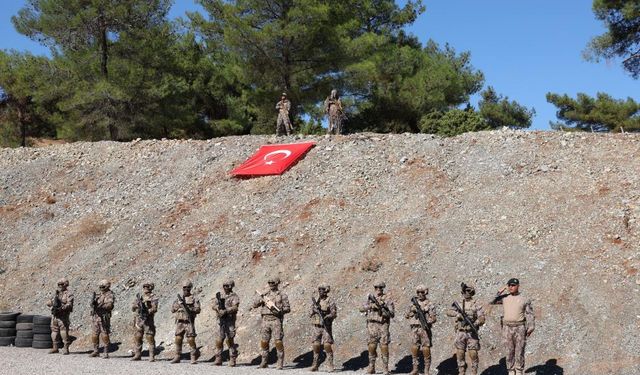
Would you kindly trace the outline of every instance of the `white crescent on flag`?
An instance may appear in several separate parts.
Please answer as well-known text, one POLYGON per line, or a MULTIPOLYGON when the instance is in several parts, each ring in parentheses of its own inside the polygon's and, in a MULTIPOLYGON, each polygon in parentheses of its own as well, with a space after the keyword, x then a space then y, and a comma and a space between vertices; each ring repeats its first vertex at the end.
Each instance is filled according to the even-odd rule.
POLYGON ((292 153, 291 151, 284 149, 280 149, 282 150, 278 150, 270 152, 264 155, 263 160, 264 160, 266 165, 270 165, 274 164, 274 160, 270 160, 271 156, 273 156, 279 154, 285 154, 284 158, 283 158, 279 160, 283 160, 289 157, 292 153))

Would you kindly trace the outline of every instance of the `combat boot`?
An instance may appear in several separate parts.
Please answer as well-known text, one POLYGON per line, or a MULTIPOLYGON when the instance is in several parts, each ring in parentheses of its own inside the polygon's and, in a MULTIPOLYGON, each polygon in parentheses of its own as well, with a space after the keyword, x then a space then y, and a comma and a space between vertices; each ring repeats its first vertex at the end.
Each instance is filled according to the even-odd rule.
POLYGON ((55 341, 53 341, 53 343, 52 350, 51 348, 48 352, 48 354, 52 354, 59 353, 58 347, 58 343, 55 341))
POLYGON ((312 372, 318 371, 319 364, 318 366, 319 357, 321 346, 319 343, 314 343, 312 346, 313 357, 312 364, 310 371, 314 371, 312 372))
POLYGON ((276 339, 275 344, 277 355, 277 362, 276 369, 281 370, 284 368, 284 346, 282 341, 276 339))
POLYGON ((191 348, 190 355, 190 363, 193 364, 197 364, 197 361, 200 356, 200 352, 196 345, 195 338, 196 337, 188 337, 188 342, 191 348))
POLYGON ((223 345, 223 341, 221 340, 216 340, 215 343, 216 354, 215 356, 214 365, 218 366, 222 365, 222 357, 223 345))
POLYGON ((91 357, 98 357, 99 355, 99 336, 97 335, 92 335, 91 339, 92 341, 93 347, 93 351, 88 355, 91 357))
POLYGON ((333 349, 331 345, 332 344, 325 344, 324 347, 326 355, 326 358, 327 372, 333 372, 334 370, 333 357, 333 349))
POLYGON ((268 364, 268 353, 269 345, 268 341, 262 341, 260 342, 261 354, 261 361, 259 365, 259 368, 267 368, 268 364))
POLYGON ((131 361, 140 361, 142 356, 141 351, 140 351, 136 348, 134 352, 134 356, 132 357, 131 361))
POLYGON ((109 359, 109 351, 110 341, 110 337, 108 334, 104 334, 102 335, 103 341, 103 346, 104 344, 103 351, 103 359, 109 359))
POLYGON ((63 343, 62 354, 64 355, 68 355, 69 353, 69 349, 70 341, 68 333, 66 329, 64 329, 60 331, 63 343))
POLYGON ((381 349, 383 368, 383 374, 385 375, 389 375, 389 352, 388 345, 381 345, 381 349))
POLYGON ((419 372, 418 364, 419 366, 418 358, 419 350, 418 346, 413 345, 411 348, 412 368, 412 372, 411 370, 410 375, 417 375, 419 372))
POLYGON ((141 360, 142 352, 142 345, 143 337, 142 333, 138 332, 135 332, 134 337, 133 343, 134 345, 134 355, 131 360, 133 361, 137 361, 141 360))
POLYGON ((227 342, 229 349, 229 353, 230 357, 228 365, 230 367, 235 367, 236 365, 236 361, 238 354, 237 346, 234 341, 233 338, 227 338, 227 342))
POLYGON ((175 336, 175 346, 176 346, 173 360, 171 362, 172 364, 179 363, 181 359, 182 352, 183 338, 180 336, 175 336))
POLYGON ((234 357, 230 357, 228 365, 230 367, 235 367, 236 365, 236 358, 234 357))
POLYGON ((155 340, 154 336, 150 335, 147 335, 147 340, 149 355, 149 362, 155 362, 155 340))
POLYGON ((69 344, 65 342, 63 345, 62 352, 63 355, 68 355, 70 354, 69 349, 69 344))
POLYGON ((377 356, 376 347, 377 349, 377 344, 373 343, 368 345, 368 353, 369 365, 367 369, 367 373, 370 374, 374 374, 376 370, 375 369, 375 363, 377 356))

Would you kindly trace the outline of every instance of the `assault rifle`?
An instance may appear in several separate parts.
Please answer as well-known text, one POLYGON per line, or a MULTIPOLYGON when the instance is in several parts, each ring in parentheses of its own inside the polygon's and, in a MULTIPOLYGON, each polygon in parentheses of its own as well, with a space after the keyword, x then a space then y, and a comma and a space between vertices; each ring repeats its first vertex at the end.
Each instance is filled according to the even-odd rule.
POLYGON ((265 306, 274 312, 281 313, 281 311, 275 304, 271 299, 265 298, 265 293, 259 292, 261 291, 256 290, 256 293, 260 295, 265 306))
POLYGON ((457 301, 454 301, 452 305, 452 306, 458 313, 462 315, 464 321, 471 329, 475 335, 475 336, 479 338, 479 334, 477 329, 474 324, 465 312, 458 303, 457 301))
POLYGON ((51 308, 51 311, 52 315, 56 316, 59 313, 62 306, 62 302, 59 297, 59 292, 57 289, 56 292, 51 308))
POLYGON ((178 300, 187 314, 188 315, 188 319, 191 325, 193 326, 194 324, 194 315, 190 308, 188 306, 183 297, 179 294, 178 295, 178 300))
POLYGON ((142 321, 146 321, 149 317, 149 310, 146 304, 143 300, 139 292, 136 296, 137 307, 138 315, 142 321))
POLYGON ((91 303, 91 315, 96 315, 99 313, 97 312, 98 306, 97 297, 95 292, 94 291, 92 296, 91 303))
POLYGON ((216 296, 218 313, 219 320, 219 324, 222 325, 223 323, 220 315, 220 311, 226 310, 225 301, 226 300, 221 297, 221 293, 219 292, 217 292, 215 296, 216 296))
POLYGON ((390 319, 391 317, 391 312, 388 307, 389 306, 383 305, 371 294, 368 295, 368 300, 373 303, 375 304, 379 311, 383 312, 383 316, 385 315, 384 313, 386 312, 386 317, 387 315, 390 319))
POLYGON ((416 314, 420 323, 422 327, 426 332, 429 338, 433 337, 432 336, 432 333, 430 324, 428 323, 423 311, 416 297, 412 297, 411 300, 412 303, 416 309, 416 314))
POLYGON ((319 317, 321 325, 325 330, 328 334, 332 341, 333 341, 332 333, 331 332, 328 325, 327 324, 319 303, 320 299, 316 300, 313 296, 311 298, 312 302, 312 306, 313 310, 319 317))

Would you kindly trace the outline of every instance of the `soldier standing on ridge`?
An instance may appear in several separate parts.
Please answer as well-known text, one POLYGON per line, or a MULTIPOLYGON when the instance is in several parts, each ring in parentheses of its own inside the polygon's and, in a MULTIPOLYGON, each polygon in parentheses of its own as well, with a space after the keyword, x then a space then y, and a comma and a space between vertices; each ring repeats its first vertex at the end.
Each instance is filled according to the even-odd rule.
POLYGON ((327 295, 330 291, 330 286, 323 283, 318 286, 318 301, 312 297, 311 314, 313 329, 313 338, 312 343, 313 359, 311 371, 317 371, 319 366, 319 355, 323 344, 325 349, 328 372, 333 372, 334 368, 333 359, 333 349, 332 345, 334 342, 332 334, 332 324, 337 315, 337 310, 335 302, 327 295))
POLYGON ((431 359, 431 349, 432 344, 431 325, 436 322, 436 315, 435 306, 427 299, 428 289, 423 285, 416 286, 416 297, 412 298, 412 305, 404 318, 410 319, 410 326, 413 333, 413 338, 411 350, 412 362, 412 368, 411 375, 418 375, 418 358, 421 347, 425 365, 424 374, 427 375, 430 373, 431 359), (424 322, 420 320, 424 317, 424 322))
POLYGON ((149 350, 150 363, 155 361, 155 333, 156 329, 154 321, 154 316, 158 309, 158 299, 153 292, 154 287, 154 283, 147 281, 142 285, 143 291, 142 295, 138 294, 132 305, 132 311, 135 313, 134 318, 134 354, 133 361, 137 361, 141 359, 142 354, 143 338, 146 332, 147 343, 149 350))
POLYGON ((236 333, 236 318, 240 302, 238 295, 232 290, 235 285, 234 280, 228 280, 223 282, 223 292, 216 293, 216 297, 212 302, 212 308, 217 314, 219 322, 219 333, 215 343, 215 365, 222 365, 222 355, 224 339, 226 337, 230 355, 229 366, 233 368, 236 364, 236 359, 238 355, 237 346, 234 341, 236 333))
POLYGON ((531 302, 528 298, 524 297, 519 291, 519 281, 516 277, 507 281, 507 287, 500 290, 492 302, 492 304, 503 304, 503 314, 501 318, 502 326, 502 332, 507 352, 506 359, 506 365, 509 375, 524 375, 526 339, 532 334, 535 328, 535 318, 531 302), (508 289, 508 294, 502 293, 508 289))
POLYGON ((90 357, 97 357, 99 354, 99 347, 100 339, 102 339, 103 345, 103 358, 105 359, 109 358, 108 352, 110 344, 110 325, 111 313, 114 307, 115 299, 113 292, 110 289, 111 283, 105 279, 99 282, 99 293, 97 294, 94 292, 91 304, 91 309, 92 327, 93 333, 92 338, 93 350, 90 354, 90 357))
POLYGON ((367 373, 371 374, 375 373, 375 363, 377 356, 377 347, 379 343, 382 356, 383 370, 383 374, 389 374, 388 361, 389 363, 389 353, 390 333, 389 331, 390 319, 395 316, 395 310, 394 303, 388 299, 384 292, 386 285, 383 281, 378 281, 374 283, 375 295, 369 294, 365 303, 359 310, 365 314, 367 319, 368 345, 369 365, 367 369, 367 373))
POLYGON ((268 280, 269 290, 265 292, 258 292, 258 296, 253 304, 253 308, 261 307, 261 339, 260 343, 261 353, 261 362, 258 368, 266 368, 268 359, 269 343, 273 335, 277 354, 277 369, 283 369, 284 361, 284 347, 283 340, 284 336, 283 325, 284 315, 291 311, 289 301, 287 295, 278 290, 278 286, 281 280, 277 277, 273 277, 268 280))
POLYGON ((68 290, 69 282, 66 278, 58 279, 56 294, 52 299, 47 302, 47 306, 51 308, 51 335, 53 346, 49 353, 51 354, 59 352, 58 347, 58 336, 61 336, 64 345, 62 349, 62 354, 68 355, 70 342, 69 334, 70 320, 70 314, 73 310, 74 298, 73 294, 68 290))
POLYGON ((188 343, 191 349, 190 356, 190 364, 196 364, 199 357, 200 353, 196 345, 195 337, 197 336, 195 326, 195 316, 201 312, 201 306, 199 300, 191 293, 193 286, 192 281, 185 281, 182 285, 182 297, 179 293, 177 299, 173 302, 171 311, 175 314, 175 321, 176 325, 175 334, 175 355, 171 363, 179 363, 181 358, 184 335, 186 335, 188 343))
POLYGON ((338 95, 337 90, 333 89, 330 94, 330 96, 325 99, 324 104, 325 113, 328 115, 329 122, 327 132, 329 134, 343 134, 343 129, 342 125, 344 117, 344 113, 341 101, 338 95))
POLYGON ((276 136, 285 135, 283 134, 289 135, 293 132, 293 128, 290 119, 289 114, 291 107, 291 102, 287 98, 287 94, 283 92, 281 98, 275 107, 278 111, 277 123, 276 130, 276 136))
POLYGON ((455 345, 459 375, 465 375, 467 365, 465 359, 466 351, 469 354, 471 374, 477 375, 479 362, 478 352, 480 349, 480 344, 479 337, 476 333, 479 327, 485 323, 485 314, 481 303, 473 299, 475 292, 474 288, 463 283, 461 286, 461 293, 463 297, 461 304, 456 303, 465 314, 463 314, 455 308, 451 308, 445 312, 448 316, 456 318, 455 328, 457 332, 454 347, 455 345), (465 320, 465 316, 469 319, 471 325, 465 320))

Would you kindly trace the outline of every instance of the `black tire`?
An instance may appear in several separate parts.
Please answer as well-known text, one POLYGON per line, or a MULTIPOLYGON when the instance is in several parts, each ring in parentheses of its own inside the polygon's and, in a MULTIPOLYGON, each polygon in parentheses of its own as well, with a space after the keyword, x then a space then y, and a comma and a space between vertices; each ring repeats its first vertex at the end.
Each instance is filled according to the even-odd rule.
POLYGON ((16 326, 16 322, 14 321, 0 321, 0 328, 15 328, 16 326))
POLYGON ((0 330, 0 337, 9 337, 16 336, 16 329, 14 328, 3 328, 1 329, 0 330))
POLYGON ((19 331, 24 330, 32 330, 33 328, 33 323, 22 323, 18 322, 15 327, 15 329, 19 331))
POLYGON ((21 313, 13 312, 1 312, 0 315, 0 321, 16 321, 16 317, 21 313))
POLYGON ((32 347, 33 341, 32 339, 31 339, 16 337, 14 345, 17 347, 32 347))
POLYGON ((51 333, 51 329, 50 326, 46 326, 34 325, 32 330, 34 334, 49 334, 51 333))
POLYGON ((23 339, 27 338, 32 339, 33 337, 33 332, 30 330, 17 330, 16 333, 16 338, 20 338, 23 339))
POLYGON ((51 336, 50 334, 42 334, 34 333, 33 335, 33 339, 36 341, 52 341, 51 336))
POLYGON ((16 321, 18 323, 33 323, 33 321, 34 315, 26 314, 21 314, 17 316, 16 321))
POLYGON ((0 337, 0 346, 7 346, 14 345, 15 339, 15 337, 0 337))
POLYGON ((38 349, 48 349, 52 348, 52 342, 50 341, 43 341, 33 340, 32 343, 32 347, 38 349))
POLYGON ((34 315, 32 321, 34 325, 47 325, 47 326, 51 324, 51 317, 49 316, 38 315, 34 315))

